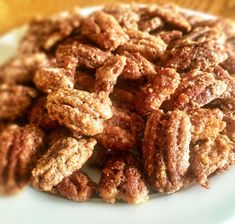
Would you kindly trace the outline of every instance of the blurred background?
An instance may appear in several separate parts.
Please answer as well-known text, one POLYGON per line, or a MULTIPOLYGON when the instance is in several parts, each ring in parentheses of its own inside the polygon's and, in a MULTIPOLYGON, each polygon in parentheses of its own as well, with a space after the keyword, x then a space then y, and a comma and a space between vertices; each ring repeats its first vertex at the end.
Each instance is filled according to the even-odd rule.
MULTIPOLYGON (((23 24, 27 22, 31 18, 37 15, 41 15, 43 16, 50 15, 57 12, 70 9, 76 6, 82 7, 98 5, 114 2, 126 2, 130 3, 135 1, 121 0, 71 0, 0 0, 0 35, 8 31, 13 28, 23 24)), ((197 10, 224 17, 228 18, 235 19, 235 0, 169 0, 137 0, 134 2, 147 3, 160 3, 173 2, 181 6, 192 9, 197 10)))

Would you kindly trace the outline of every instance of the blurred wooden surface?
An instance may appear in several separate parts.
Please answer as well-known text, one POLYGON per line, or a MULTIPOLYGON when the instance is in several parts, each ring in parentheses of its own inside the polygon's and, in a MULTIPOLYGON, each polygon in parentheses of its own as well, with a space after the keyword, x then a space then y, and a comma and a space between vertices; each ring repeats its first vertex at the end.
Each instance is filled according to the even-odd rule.
MULTIPOLYGON (((131 2, 127 0, 77 0, 0 0, 0 33, 4 33, 13 28, 23 24, 27 22, 31 18, 37 15, 41 15, 43 16, 48 15, 64 10, 70 9, 75 6, 86 7, 84 6, 98 5, 113 2, 131 2)), ((223 17, 235 19, 235 0, 169 0, 137 0, 134 2, 151 3, 158 3, 173 2, 181 6, 188 8, 205 12, 223 17)))

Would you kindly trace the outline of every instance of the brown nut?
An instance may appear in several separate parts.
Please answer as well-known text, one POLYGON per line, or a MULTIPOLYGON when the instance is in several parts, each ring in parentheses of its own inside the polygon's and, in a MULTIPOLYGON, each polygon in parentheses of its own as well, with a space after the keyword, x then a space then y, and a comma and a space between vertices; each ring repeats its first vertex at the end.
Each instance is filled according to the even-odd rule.
POLYGON ((159 108, 164 101, 168 100, 175 91, 179 85, 180 83, 180 75, 173 69, 165 68, 157 71, 155 76, 154 76, 153 80, 142 87, 137 95, 135 104, 138 112, 143 115, 147 115, 148 114, 152 111, 159 108))
POLYGON ((36 166, 32 172, 32 186, 39 190, 49 191, 55 186, 60 183, 63 179, 71 175, 75 171, 80 169, 83 165, 90 157, 92 155, 93 149, 96 143, 96 140, 92 138, 88 139, 83 139, 77 140, 71 137, 65 137, 55 142, 48 150, 39 160, 36 166))
POLYGON ((156 110, 149 116, 146 127, 142 151, 143 162, 145 171, 148 177, 150 182, 154 187, 157 192, 164 193, 173 193, 179 190, 183 186, 183 182, 187 171, 189 166, 189 146, 191 138, 190 130, 191 126, 190 120, 188 116, 185 112, 177 110, 171 112, 165 115, 162 111, 156 110))
POLYGON ((235 162, 234 142, 230 141, 228 137, 224 135, 219 135, 215 140, 211 139, 203 143, 194 145, 191 149, 190 156, 190 169, 193 176, 199 184, 206 188, 209 188, 208 177, 216 171, 225 168, 235 162))
POLYGON ((138 53, 150 61, 154 62, 158 60, 163 55, 165 51, 167 46, 163 40, 160 37, 151 35, 145 32, 130 30, 126 30, 126 32, 130 39, 129 41, 122 45, 117 49, 118 53, 121 54, 126 51, 130 53, 138 53))
POLYGON ((4 85, 0 85, 0 119, 13 120, 24 115, 30 107, 34 98, 36 98, 37 94, 36 90, 35 89, 19 85, 12 85, 2 84, 4 85))
POLYGON ((108 95, 113 91, 113 87, 116 83, 119 76, 121 75, 126 64, 126 58, 125 56, 120 56, 118 55, 111 57, 105 64, 96 71, 96 79, 94 89, 95 93, 104 92, 108 95))
POLYGON ((103 121, 112 118, 111 101, 104 95, 102 93, 98 95, 96 94, 78 90, 70 89, 60 89, 57 91, 53 92, 48 95, 46 105, 50 118, 58 121, 60 125, 65 126, 75 132, 86 135, 94 135, 102 132, 103 128, 103 121))
POLYGON ((112 107, 113 114, 112 118, 104 122, 104 127, 103 132, 97 135, 96 138, 98 142, 106 148, 108 149, 117 150, 125 150, 134 148, 137 144, 140 139, 142 133, 144 129, 145 124, 141 117, 135 113, 132 113, 128 111, 122 110, 118 108, 112 107))
POLYGON ((14 125, 9 125, 1 132, 0 137, 0 192, 6 194, 11 194, 15 193, 25 187, 29 182, 31 174, 31 170, 33 169, 38 158, 44 150, 44 134, 42 130, 33 125, 29 125, 21 127, 14 125))
POLYGON ((77 202, 81 202, 89 200, 91 197, 95 195, 96 191, 96 184, 84 173, 80 171, 75 171, 74 173, 69 176, 65 178, 57 185, 52 189, 52 193, 53 193, 77 202))
POLYGON ((110 50, 114 50, 120 45, 124 44, 128 39, 128 37, 123 30, 117 21, 114 17, 106 13, 101 11, 98 11, 92 14, 85 20, 81 29, 82 34, 92 41, 94 42, 100 47, 104 49, 110 50))
POLYGON ((84 43, 83 44, 80 40, 74 39, 66 41, 66 42, 59 45, 56 51, 56 58, 60 67, 74 71, 77 67, 84 67, 90 69, 96 69, 104 64, 106 60, 112 56, 111 52, 102 50, 97 47, 90 44, 84 43))
POLYGON ((102 171, 102 175, 99 184, 99 192, 102 199, 109 203, 114 203, 118 199, 125 201, 130 204, 137 204, 142 203, 148 199, 148 190, 140 170, 138 163, 136 159, 132 154, 126 152, 122 154, 116 154, 112 155, 107 161, 103 170, 102 171))

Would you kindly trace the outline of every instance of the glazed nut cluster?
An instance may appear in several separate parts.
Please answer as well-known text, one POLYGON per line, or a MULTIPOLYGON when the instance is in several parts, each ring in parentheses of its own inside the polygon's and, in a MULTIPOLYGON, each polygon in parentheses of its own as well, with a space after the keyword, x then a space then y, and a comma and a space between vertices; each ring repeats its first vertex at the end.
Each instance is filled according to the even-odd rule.
POLYGON ((81 202, 96 197, 101 197, 105 202, 113 203, 119 199, 133 205, 147 201, 150 193, 172 194, 194 182, 209 189, 208 177, 224 172, 235 163, 235 70, 235 26, 232 22, 219 19, 206 20, 198 16, 188 14, 182 9, 174 5, 134 5, 115 4, 103 7, 87 16, 81 15, 77 9, 45 19, 35 19, 30 22, 26 33, 20 42, 17 54, 0 67, 0 194, 14 194, 29 185, 40 191, 45 191, 74 201, 81 202), (86 168, 91 166, 101 171, 101 176, 97 184, 90 176, 86 168))

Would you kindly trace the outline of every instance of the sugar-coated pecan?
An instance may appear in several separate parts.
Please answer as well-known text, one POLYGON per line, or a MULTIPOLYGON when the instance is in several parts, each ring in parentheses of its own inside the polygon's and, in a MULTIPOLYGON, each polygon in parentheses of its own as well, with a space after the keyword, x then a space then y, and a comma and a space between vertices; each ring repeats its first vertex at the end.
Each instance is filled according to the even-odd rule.
POLYGON ((119 23, 121 27, 129 29, 138 30, 138 24, 137 24, 140 19, 140 15, 137 13, 134 6, 132 6, 124 4, 112 4, 104 7, 103 11, 111 15, 116 18, 116 19, 119 23))
POLYGON ((190 170, 193 176, 199 184, 204 187, 209 188, 208 177, 216 171, 226 168, 235 162, 234 144, 227 136, 223 135, 219 135, 215 140, 210 139, 205 142, 199 143, 193 146, 190 151, 190 170))
POLYGON ((182 187, 185 176, 189 166, 189 146, 191 138, 190 130, 191 126, 190 120, 188 116, 185 112, 177 110, 171 112, 165 115, 161 110, 156 110, 149 116, 146 127, 142 151, 142 157, 145 171, 148 177, 150 182, 154 187, 157 192, 163 193, 173 193, 177 191, 182 187))
POLYGON ((164 31, 162 31, 157 34, 165 43, 169 45, 171 42, 176 40, 182 37, 183 33, 182 32, 178 30, 166 31, 162 30, 164 31))
POLYGON ((191 109, 198 108, 203 106, 218 98, 225 92, 227 88, 227 84, 223 81, 219 80, 216 80, 212 73, 204 72, 197 70, 192 70, 182 76, 181 82, 180 84, 171 98, 170 101, 166 102, 167 106, 171 108, 173 104, 173 108, 182 109, 186 110, 191 109))
POLYGON ((169 99, 172 94, 173 94, 180 83, 180 76, 174 69, 164 68, 158 70, 152 81, 148 83, 142 87, 137 95, 135 104, 138 112, 143 115, 147 115, 148 114, 152 111, 159 108, 163 102, 169 99))
POLYGON ((140 170, 138 162, 136 158, 130 153, 126 152, 121 154, 120 153, 116 154, 110 156, 106 163, 104 168, 102 171, 102 175, 99 184, 99 192, 102 199, 109 203, 114 203, 118 199, 125 201, 130 204, 137 204, 142 203, 148 199, 148 190, 140 170))
POLYGON ((116 19, 113 16, 101 11, 97 11, 88 17, 84 22, 81 29, 82 34, 102 48, 105 49, 110 50, 114 50, 120 45, 124 44, 128 39, 128 37, 123 30, 116 19))
POLYGON ((90 69, 95 69, 99 67, 104 64, 104 63, 108 58, 112 56, 111 52, 99 49, 99 48, 90 44, 86 43, 82 43, 82 41, 80 40, 75 39, 71 39, 59 45, 56 51, 56 58, 60 66, 66 69, 74 70, 78 67, 84 67, 90 69))
POLYGON ((88 175, 80 171, 75 171, 74 173, 69 176, 65 178, 57 185, 52 189, 52 193, 56 194, 74 201, 81 202, 86 201, 96 194, 96 184, 92 181, 88 175))
POLYGON ((217 137, 221 131, 225 128, 226 124, 223 120, 223 113, 221 110, 217 109, 205 109, 199 108, 189 112, 189 114, 192 126, 191 130, 192 132, 192 142, 195 142, 199 140, 204 140, 213 139, 217 137))
POLYGON ((122 55, 126 56, 126 64, 125 66, 121 77, 125 79, 134 80, 136 80, 146 76, 151 76, 155 74, 156 73, 154 64, 149 61, 138 53, 130 53, 126 51, 122 55))
POLYGON ((34 73, 38 68, 43 66, 47 64, 48 61, 45 54, 41 53, 36 53, 38 54, 24 55, 16 57, 15 57, 9 60, 4 64, 0 67, 0 83, 13 84, 22 84, 29 83, 33 80, 34 73))
POLYGON ((126 30, 126 32, 130 39, 129 41, 122 45, 117 49, 118 53, 122 54, 123 52, 127 51, 131 53, 138 53, 143 56, 147 59, 151 61, 155 61, 159 59, 164 53, 166 49, 167 45, 165 43, 160 37, 151 35, 148 33, 139 31, 131 30, 126 30))
POLYGON ((12 85, 2 84, 4 85, 0 85, 0 119, 13 120, 24 115, 32 104, 32 100, 37 96, 37 94, 36 90, 32 88, 19 85, 12 85))
POLYGON ((132 113, 128 111, 122 110, 118 108, 112 107, 113 114, 112 118, 104 122, 104 127, 103 132, 97 135, 96 138, 98 142, 106 148, 108 149, 119 150, 125 150, 134 148, 138 142, 141 136, 140 136, 143 131, 145 126, 144 122, 140 116, 134 113, 132 113))
POLYGON ((172 49, 168 50, 164 56, 164 60, 163 64, 167 67, 171 67, 175 68, 180 71, 187 71, 193 69, 199 69, 204 70, 211 66, 217 65, 221 63, 227 59, 227 53, 224 46, 225 42, 225 35, 219 30, 215 28, 203 28, 199 27, 199 28, 193 31, 187 35, 177 41, 176 41, 175 45, 172 49))
POLYGON ((111 101, 104 95, 102 93, 98 95, 93 93, 72 89, 60 89, 57 91, 53 92, 48 95, 46 105, 50 118, 59 122, 59 124, 67 127, 72 130, 81 134, 90 135, 94 135, 102 132, 103 128, 103 121, 112 118, 111 101))
POLYGON ((123 56, 116 55, 111 58, 101 67, 96 71, 96 79, 94 89, 95 92, 98 93, 103 91, 104 92, 108 95, 113 91, 113 88, 116 83, 119 76, 121 75, 126 64, 126 58, 127 57, 123 56))
POLYGON ((78 140, 74 138, 70 137, 65 137, 55 142, 41 158, 40 158, 32 172, 32 186, 39 190, 49 191, 55 186, 60 183, 63 179, 71 175, 75 171, 80 169, 83 165, 90 157, 93 151, 93 149, 96 143, 96 140, 92 138, 88 139, 82 139, 78 140))
POLYGON ((37 100, 29 113, 28 117, 29 123, 34 124, 42 128, 42 129, 49 130, 55 129, 58 125, 57 121, 51 119, 48 114, 46 107, 46 97, 42 97, 38 99, 37 100))
POLYGON ((55 44, 71 34, 71 33, 81 25, 82 17, 77 9, 76 9, 71 12, 65 12, 56 16, 44 19, 40 18, 35 19, 30 22, 28 30, 26 34, 21 41, 19 51, 21 53, 30 53, 39 51, 43 49, 48 50, 52 48, 55 44))
POLYGON ((43 151, 45 142, 44 141, 44 134, 42 130, 33 125, 29 125, 21 127, 14 125, 9 125, 1 132, 0 137, 0 189, 1 193, 8 194, 12 194, 20 190, 26 186, 29 182, 31 174, 31 171, 34 167, 36 161, 43 151))
POLYGON ((53 91, 57 90, 61 88, 73 88, 74 84, 74 75, 71 71, 61 68, 44 67, 38 70, 37 71, 34 77, 33 81, 37 88, 47 94, 53 91))
POLYGON ((185 17, 180 11, 178 7, 172 4, 159 5, 156 4, 148 6, 142 8, 141 11, 142 14, 147 14, 148 16, 155 17, 153 16, 161 18, 167 26, 171 28, 172 27, 176 29, 181 30, 185 32, 189 32, 191 30, 191 26, 185 17))

